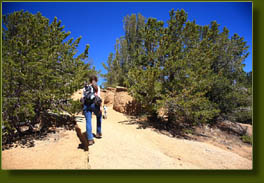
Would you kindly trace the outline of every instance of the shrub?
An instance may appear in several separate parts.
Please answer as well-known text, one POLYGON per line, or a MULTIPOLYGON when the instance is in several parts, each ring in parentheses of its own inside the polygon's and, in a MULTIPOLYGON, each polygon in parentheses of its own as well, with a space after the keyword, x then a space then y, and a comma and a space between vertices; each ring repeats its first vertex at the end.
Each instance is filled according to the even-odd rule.
POLYGON ((253 142, 252 137, 251 136, 243 135, 241 138, 241 140, 245 143, 247 143, 252 144, 253 142))

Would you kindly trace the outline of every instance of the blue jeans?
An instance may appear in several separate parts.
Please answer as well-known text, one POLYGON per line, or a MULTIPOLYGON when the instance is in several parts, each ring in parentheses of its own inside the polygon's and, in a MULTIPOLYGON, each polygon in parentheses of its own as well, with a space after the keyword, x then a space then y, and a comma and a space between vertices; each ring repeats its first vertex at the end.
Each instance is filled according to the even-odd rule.
POLYGON ((97 122, 97 133, 101 133, 102 113, 101 115, 100 109, 101 108, 95 105, 96 104, 92 104, 90 105, 84 105, 83 109, 86 120, 86 131, 88 140, 93 140, 92 127, 91 118, 92 120, 92 113, 93 111, 96 116, 97 122))

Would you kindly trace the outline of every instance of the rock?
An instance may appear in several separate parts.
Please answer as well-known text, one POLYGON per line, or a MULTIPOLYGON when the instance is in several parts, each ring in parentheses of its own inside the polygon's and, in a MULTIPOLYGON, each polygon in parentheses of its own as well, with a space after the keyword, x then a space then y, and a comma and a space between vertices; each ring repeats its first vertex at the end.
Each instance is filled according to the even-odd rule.
POLYGON ((127 106, 130 103, 132 103, 133 99, 129 94, 121 89, 122 90, 116 90, 114 97, 113 109, 119 112, 124 113, 126 112, 127 106))
POLYGON ((135 101, 132 96, 129 95, 126 88, 122 87, 117 87, 116 90, 114 97, 113 109, 119 112, 124 113, 131 115, 133 114, 135 115, 139 113, 140 111, 140 104, 135 101))
POLYGON ((112 105, 114 101, 115 93, 111 91, 110 91, 106 92, 106 93, 104 97, 104 105, 108 105, 106 106, 111 105, 112 105))
POLYGON ((127 88, 119 86, 116 87, 116 92, 123 92, 121 91, 127 92, 127 88))
POLYGON ((222 130, 226 131, 240 135, 245 135, 247 131, 247 129, 239 124, 239 123, 228 121, 227 120, 217 123, 217 127, 221 129, 222 130))
POLYGON ((116 88, 111 87, 107 87, 107 89, 105 90, 115 92, 116 90, 116 88))
POLYGON ((29 126, 20 126, 19 129, 21 133, 22 131, 22 133, 28 130, 29 130, 29 126))
POLYGON ((239 123, 242 127, 246 129, 246 135, 251 136, 252 136, 253 132, 252 125, 251 124, 247 124, 239 123))
POLYGON ((24 139, 21 140, 22 145, 24 145, 28 142, 24 139))
POLYGON ((34 125, 33 128, 34 133, 35 132, 40 131, 41 127, 42 127, 40 123, 38 123, 34 125))

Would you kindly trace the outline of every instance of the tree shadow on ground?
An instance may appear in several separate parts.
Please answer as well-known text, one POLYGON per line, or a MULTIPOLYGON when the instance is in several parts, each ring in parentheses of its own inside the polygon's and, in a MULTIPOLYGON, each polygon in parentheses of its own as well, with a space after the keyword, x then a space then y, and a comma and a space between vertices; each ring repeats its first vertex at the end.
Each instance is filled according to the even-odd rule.
POLYGON ((158 133, 166 135, 173 138, 178 138, 192 140, 193 138, 185 134, 183 129, 190 128, 192 127, 188 127, 180 125, 170 123, 166 120, 161 118, 157 119, 151 119, 143 118, 135 116, 127 116, 128 118, 128 120, 120 121, 117 123, 128 125, 137 125, 136 129, 144 129, 149 128, 153 130, 158 133))
POLYGON ((74 125, 75 127, 76 122, 75 118, 69 115, 61 114, 61 115, 50 113, 46 113, 46 114, 42 116, 42 121, 43 125, 40 129, 36 131, 29 127, 27 128, 29 129, 22 132, 17 131, 9 134, 7 133, 3 130, 2 141, 2 150, 4 150, 20 146, 20 147, 25 148, 25 147, 29 148, 35 146, 34 141, 37 140, 45 140, 48 135, 54 133, 55 133, 59 130, 56 130, 60 128, 67 130, 74 130, 74 125))

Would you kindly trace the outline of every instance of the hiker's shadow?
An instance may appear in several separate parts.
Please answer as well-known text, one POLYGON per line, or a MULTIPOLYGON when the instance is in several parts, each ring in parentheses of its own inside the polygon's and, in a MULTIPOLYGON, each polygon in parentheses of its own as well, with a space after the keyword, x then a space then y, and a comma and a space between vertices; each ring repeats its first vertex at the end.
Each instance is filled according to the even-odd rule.
POLYGON ((81 149, 85 151, 85 146, 83 142, 83 139, 86 139, 87 141, 86 135, 86 131, 82 133, 81 133, 83 137, 84 138, 81 137, 77 134, 76 134, 80 142, 79 146, 78 144, 78 149, 81 149))
MULTIPOLYGON (((87 140, 87 135, 86 130, 85 132, 81 132, 81 136, 77 134, 79 133, 77 131, 76 134, 80 142, 79 146, 78 144, 78 149, 83 149, 85 152, 85 146, 83 142, 85 139, 87 142, 88 138, 87 140)), ((93 137, 99 139, 97 138, 102 138, 100 137, 96 137, 96 136, 93 132, 93 137)))

